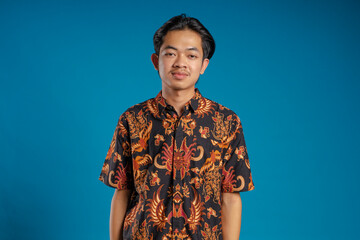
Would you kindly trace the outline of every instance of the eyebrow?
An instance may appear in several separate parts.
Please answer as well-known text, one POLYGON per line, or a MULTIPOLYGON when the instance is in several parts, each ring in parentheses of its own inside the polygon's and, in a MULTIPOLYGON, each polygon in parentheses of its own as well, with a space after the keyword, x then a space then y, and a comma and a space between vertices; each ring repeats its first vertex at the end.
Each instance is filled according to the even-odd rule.
MULTIPOLYGON (((194 47, 191 47, 186 49, 188 51, 194 51, 201 52, 197 49, 199 48, 194 47)), ((179 50, 173 46, 169 45, 167 45, 164 49, 164 50, 168 49, 179 50)))

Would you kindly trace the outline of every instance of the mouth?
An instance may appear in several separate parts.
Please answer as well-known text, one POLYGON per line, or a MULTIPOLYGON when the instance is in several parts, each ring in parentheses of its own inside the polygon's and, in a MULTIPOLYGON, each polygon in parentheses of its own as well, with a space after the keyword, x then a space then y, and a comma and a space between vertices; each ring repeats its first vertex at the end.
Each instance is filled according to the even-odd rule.
POLYGON ((184 72, 173 72, 171 73, 174 78, 180 80, 181 80, 187 77, 188 75, 188 73, 184 72))

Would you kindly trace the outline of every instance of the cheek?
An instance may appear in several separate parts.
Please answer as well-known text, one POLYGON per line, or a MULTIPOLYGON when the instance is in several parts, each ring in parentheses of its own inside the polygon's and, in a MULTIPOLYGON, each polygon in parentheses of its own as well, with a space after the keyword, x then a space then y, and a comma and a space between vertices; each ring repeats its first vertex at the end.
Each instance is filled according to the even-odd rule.
POLYGON ((159 72, 160 75, 162 75, 163 71, 164 73, 165 68, 163 63, 161 62, 160 61, 158 66, 159 72))
POLYGON ((159 63, 159 74, 160 78, 164 80, 164 79, 168 79, 168 72, 170 71, 168 66, 164 63, 159 63))
POLYGON ((164 72, 168 71, 169 67, 169 62, 167 61, 160 61, 159 64, 159 70, 163 72, 164 72))
POLYGON ((197 72, 195 73, 200 74, 201 68, 202 70, 202 66, 201 63, 199 64, 195 64, 197 65, 193 67, 194 72, 197 72))

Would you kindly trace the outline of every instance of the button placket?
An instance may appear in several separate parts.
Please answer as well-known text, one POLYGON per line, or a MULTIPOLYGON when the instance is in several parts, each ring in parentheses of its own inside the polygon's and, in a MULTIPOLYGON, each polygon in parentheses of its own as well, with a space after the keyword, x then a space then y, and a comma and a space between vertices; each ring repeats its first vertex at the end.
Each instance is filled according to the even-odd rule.
POLYGON ((180 164, 179 163, 175 161, 178 161, 182 159, 175 159, 180 154, 181 143, 182 143, 184 137, 184 133, 182 130, 181 126, 181 122, 184 116, 186 116, 187 112, 187 108, 185 108, 181 115, 173 114, 176 119, 174 129, 174 143, 172 165, 173 189, 172 193, 181 196, 180 202, 175 202, 174 200, 174 194, 173 196, 172 201, 173 199, 173 215, 172 219, 173 227, 173 231, 177 230, 178 233, 182 230, 183 226, 182 218, 179 216, 176 215, 181 213, 183 210, 181 208, 181 203, 184 202, 182 190, 182 185, 181 174, 176 167, 176 164, 180 164), (180 189, 176 189, 177 186, 180 186, 180 189), (177 152, 175 150, 176 148, 177 152))

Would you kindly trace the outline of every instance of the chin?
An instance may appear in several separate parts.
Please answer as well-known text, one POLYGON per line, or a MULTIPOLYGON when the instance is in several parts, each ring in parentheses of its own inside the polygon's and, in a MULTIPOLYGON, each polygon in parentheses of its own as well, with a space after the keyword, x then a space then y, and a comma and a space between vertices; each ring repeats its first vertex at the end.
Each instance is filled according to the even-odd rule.
POLYGON ((176 86, 172 86, 169 88, 176 91, 184 90, 187 89, 182 87, 176 86))
POLYGON ((185 90, 190 89, 194 87, 193 85, 186 85, 188 86, 182 85, 183 86, 179 85, 175 84, 176 85, 172 85, 170 88, 174 90, 185 90))
POLYGON ((170 87, 175 90, 175 89, 178 90, 183 90, 193 88, 195 86, 196 82, 192 83, 186 82, 188 83, 180 82, 172 82, 171 85, 167 85, 170 87))
POLYGON ((196 81, 189 81, 190 79, 179 80, 175 79, 168 78, 164 81, 163 79, 162 83, 164 87, 165 86, 170 89, 178 91, 183 90, 185 90, 190 89, 195 87, 196 81))

